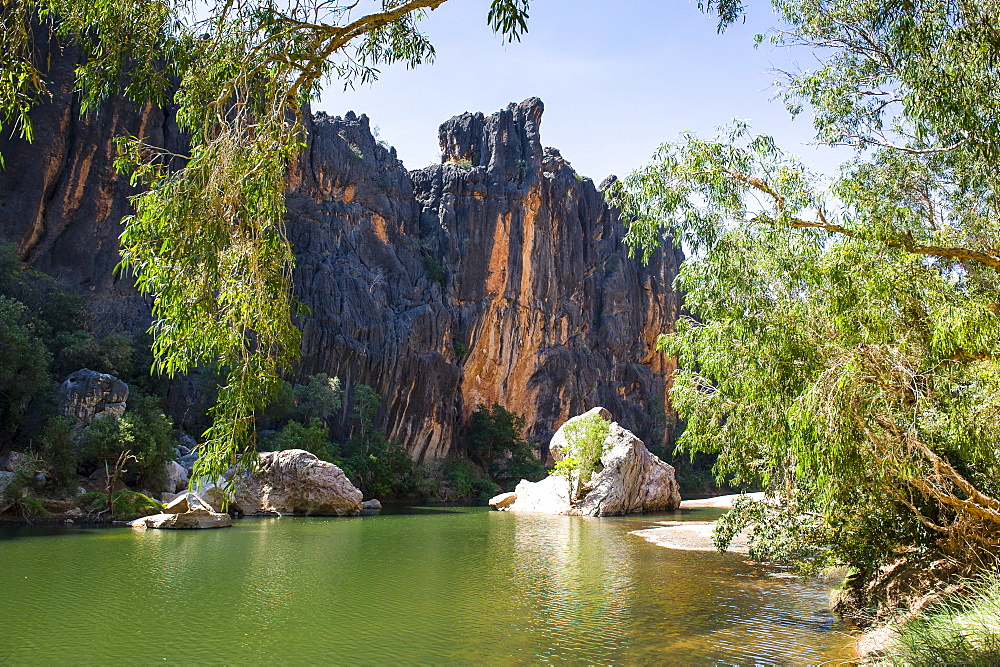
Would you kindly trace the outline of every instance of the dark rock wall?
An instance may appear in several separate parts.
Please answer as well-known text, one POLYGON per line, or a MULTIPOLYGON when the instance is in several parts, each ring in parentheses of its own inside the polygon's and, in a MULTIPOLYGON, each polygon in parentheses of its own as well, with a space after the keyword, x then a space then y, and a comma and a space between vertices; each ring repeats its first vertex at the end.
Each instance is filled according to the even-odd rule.
MULTIPOLYGON (((528 418, 529 437, 543 444, 563 420, 598 404, 607 407, 621 424, 655 446, 672 424, 670 412, 662 413, 671 361, 653 349, 657 334, 670 330, 679 310, 679 296, 669 289, 682 256, 676 251, 657 252, 647 266, 627 257, 623 227, 590 179, 579 176, 557 151, 540 145, 541 100, 531 99, 492 115, 462 114, 440 126, 443 164, 408 173, 391 148, 374 140, 366 116, 334 118, 319 113, 310 121, 308 147, 290 176, 288 232, 299 258, 294 278, 298 296, 312 311, 305 320, 300 377, 323 371, 341 378, 347 390, 358 384, 372 384, 384 398, 379 421, 420 462, 438 459, 460 444, 464 426, 478 403, 498 402, 528 418), (438 280, 429 279, 437 265, 444 269, 438 280)), ((95 317, 110 327, 144 327, 149 311, 126 278, 116 277, 117 241, 132 189, 113 169, 115 135, 137 134, 174 150, 183 143, 168 113, 121 102, 106 105, 100 114, 81 120, 71 88, 73 53, 53 58, 53 101, 36 109, 34 144, 5 136, 0 145, 7 167, 0 174, 0 217, 3 237, 15 243, 26 262, 90 294, 95 317)), ((345 406, 338 425, 345 436, 349 406, 345 406)))
POLYGON ((656 446, 671 417, 661 413, 671 361, 653 349, 657 334, 671 329, 681 303, 670 287, 682 257, 676 251, 657 253, 646 267, 626 255, 624 227, 590 179, 580 177, 555 149, 542 147, 538 131, 544 105, 534 98, 490 116, 463 114, 444 123, 439 132, 444 164, 407 173, 392 150, 374 141, 366 118, 315 116, 309 146, 293 179, 289 228, 299 258, 295 285, 312 314, 304 324, 303 375, 322 371, 339 375, 348 387, 358 383, 372 384, 385 399, 384 426, 420 461, 436 459, 449 452, 477 404, 497 402, 527 417, 530 437, 544 443, 561 422, 598 404, 607 407, 618 421, 656 446), (444 286, 430 279, 425 265, 440 265, 446 272, 444 286))
POLYGON ((122 218, 132 212, 127 198, 136 192, 114 169, 114 137, 125 135, 143 136, 154 144, 178 150, 183 144, 171 115, 153 105, 140 108, 123 100, 105 106, 98 112, 81 119, 78 98, 74 93, 74 69, 79 58, 75 48, 49 43, 41 57, 50 63, 50 102, 38 106, 32 113, 35 137, 31 144, 23 140, 7 126, 0 135, 0 151, 7 168, 0 170, 0 221, 3 238, 15 243, 27 263, 89 294, 97 328, 137 328, 148 318, 148 309, 135 292, 130 279, 123 279, 113 271, 119 260, 118 245, 122 218))

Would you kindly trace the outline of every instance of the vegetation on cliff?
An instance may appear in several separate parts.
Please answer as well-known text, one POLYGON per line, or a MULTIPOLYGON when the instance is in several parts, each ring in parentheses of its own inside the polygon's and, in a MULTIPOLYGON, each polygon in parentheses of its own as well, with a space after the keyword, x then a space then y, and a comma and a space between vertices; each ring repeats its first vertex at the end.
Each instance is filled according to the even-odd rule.
MULTIPOLYGON (((177 123, 188 136, 190 153, 176 156, 135 137, 121 139, 118 165, 146 190, 132 200, 137 213, 128 219, 122 239, 122 268, 134 274, 137 288, 153 297, 155 369, 170 376, 216 362, 226 371, 226 383, 220 387, 197 472, 217 475, 237 461, 239 452, 253 440, 254 414, 280 387, 280 374, 298 355, 299 331, 292 322, 297 309, 291 296, 290 274, 294 258, 284 231, 284 191, 288 167, 304 143, 300 112, 330 78, 366 82, 377 78, 379 65, 402 61, 413 67, 434 56, 433 47, 416 26, 420 17, 446 0, 383 0, 368 14, 356 12, 357 3, 323 1, 279 3, 248 1, 192 3, 139 0, 25 0, 6 7, 2 27, 0 126, 32 139, 31 109, 48 95, 45 66, 36 48, 36 26, 49 28, 59 41, 80 47, 85 59, 77 69, 77 85, 82 92, 81 112, 95 109, 109 96, 120 93, 139 103, 178 103, 177 123)), ((488 17, 490 24, 509 39, 517 39, 526 27, 527 0, 492 0, 488 17)))
POLYGON ((895 4, 863 0, 776 0, 775 7, 791 28, 766 37, 780 44, 812 46, 824 58, 816 70, 786 77, 784 97, 792 113, 811 109, 820 143, 856 146, 857 155, 828 186, 766 137, 753 135, 739 122, 711 141, 688 135, 662 146, 652 162, 617 185, 612 198, 633 220, 630 239, 637 252, 648 252, 668 232, 693 252, 678 278, 691 314, 660 345, 681 359, 671 399, 688 424, 680 445, 688 451, 718 453, 717 474, 736 482, 759 481, 781 502, 776 506, 738 505, 722 538, 765 516, 756 551, 816 565, 838 560, 870 573, 903 548, 914 557, 940 552, 973 568, 995 563, 1000 535, 1000 465, 997 424, 1000 258, 997 173, 1000 53, 996 48, 996 3, 925 0, 895 4))

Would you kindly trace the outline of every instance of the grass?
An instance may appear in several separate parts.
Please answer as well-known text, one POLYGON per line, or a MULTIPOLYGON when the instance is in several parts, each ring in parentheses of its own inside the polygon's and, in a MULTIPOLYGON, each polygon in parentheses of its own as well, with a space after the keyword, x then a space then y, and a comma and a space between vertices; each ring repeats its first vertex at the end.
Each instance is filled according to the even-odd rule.
MULTIPOLYGON (((123 519, 136 518, 158 513, 164 508, 162 504, 140 493, 127 490, 118 490, 113 493, 114 514, 115 518, 123 519)), ((82 509, 92 513, 100 512, 107 509, 107 495, 99 492, 90 492, 76 499, 78 504, 82 509)))
POLYGON ((893 664, 924 665, 956 664, 969 665, 1000 665, 1000 574, 991 574, 973 584, 969 592, 944 599, 930 606, 919 615, 908 622, 900 629, 900 635, 887 650, 883 659, 893 664))

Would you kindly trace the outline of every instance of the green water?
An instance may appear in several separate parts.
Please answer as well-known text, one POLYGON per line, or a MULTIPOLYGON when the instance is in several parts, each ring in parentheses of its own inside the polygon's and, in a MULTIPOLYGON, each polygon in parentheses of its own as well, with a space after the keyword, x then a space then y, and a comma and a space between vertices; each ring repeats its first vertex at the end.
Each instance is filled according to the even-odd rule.
POLYGON ((490 512, 480 507, 354 518, 290 518, 241 520, 229 529, 190 532, 34 527, 0 531, 0 663, 199 663, 203 662, 362 663, 498 663, 523 662, 735 664, 814 663, 849 655, 847 631, 827 612, 828 587, 818 582, 769 577, 767 568, 745 564, 735 555, 673 551, 652 545, 627 531, 649 526, 656 517, 597 519, 490 512))

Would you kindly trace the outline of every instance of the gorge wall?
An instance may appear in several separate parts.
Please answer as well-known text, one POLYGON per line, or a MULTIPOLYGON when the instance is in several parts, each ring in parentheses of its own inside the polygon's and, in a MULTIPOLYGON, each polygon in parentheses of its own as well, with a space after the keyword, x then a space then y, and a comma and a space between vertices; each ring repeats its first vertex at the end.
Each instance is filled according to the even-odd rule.
MULTIPOLYGON (((378 422, 421 463, 440 458, 460 444, 464 426, 477 404, 497 402, 527 418, 529 437, 543 445, 564 419, 597 405, 608 407, 618 421, 655 447, 674 424, 665 396, 665 379, 674 366, 653 347, 657 334, 671 329, 681 303, 670 287, 681 259, 679 250, 658 251, 646 266, 627 256, 623 225, 590 179, 579 176, 557 150, 542 147, 538 131, 544 105, 531 98, 492 115, 462 114, 442 124, 439 133, 443 163, 408 172, 390 148, 373 137, 367 117, 314 115, 309 124, 308 145, 291 175, 288 199, 288 232, 296 252, 295 290, 311 312, 304 320, 300 378, 319 372, 340 376, 346 390, 361 383, 373 386, 384 399, 378 422)), ((0 173, 0 213, 3 237, 16 244, 24 261, 89 294, 93 320, 102 327, 144 327, 149 311, 126 277, 116 276, 117 239, 132 190, 113 170, 113 136, 138 133, 174 149, 182 144, 168 111, 115 101, 95 116, 80 120, 69 82, 70 69, 55 78, 53 101, 36 110, 36 143, 0 138, 7 169, 0 173)), ((336 428, 346 435, 350 405, 345 405, 336 428)))

